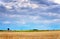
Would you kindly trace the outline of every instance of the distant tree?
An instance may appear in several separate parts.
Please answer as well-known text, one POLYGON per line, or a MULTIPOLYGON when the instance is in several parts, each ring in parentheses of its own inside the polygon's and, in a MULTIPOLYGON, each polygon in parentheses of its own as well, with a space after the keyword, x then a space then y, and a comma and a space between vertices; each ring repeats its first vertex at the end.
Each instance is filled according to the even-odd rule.
POLYGON ((33 31, 38 31, 38 29, 33 29, 33 31))
POLYGON ((7 28, 8 31, 11 29, 7 28))

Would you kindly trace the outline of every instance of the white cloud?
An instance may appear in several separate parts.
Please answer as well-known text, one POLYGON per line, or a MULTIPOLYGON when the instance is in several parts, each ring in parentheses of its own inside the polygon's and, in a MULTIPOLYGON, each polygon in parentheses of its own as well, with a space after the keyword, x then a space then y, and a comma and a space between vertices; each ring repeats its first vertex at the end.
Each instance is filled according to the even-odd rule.
POLYGON ((28 6, 34 8, 32 9, 39 8, 39 5, 37 4, 31 4, 28 6))
POLYGON ((17 24, 24 25, 28 23, 24 20, 19 20, 21 21, 15 21, 17 24))
POLYGON ((15 23, 13 24, 17 23, 16 24, 24 25, 28 24, 27 25, 31 23, 35 24, 39 25, 37 24, 42 24, 47 25, 48 23, 48 25, 52 23, 60 23, 60 19, 53 19, 47 20, 49 19, 44 19, 44 18, 40 16, 36 16, 26 15, 10 15, 8 16, 9 15, 5 16, 7 17, 3 16, 6 18, 6 17, 10 19, 14 21, 5 21, 2 23, 6 24, 10 24, 15 23), (16 19, 15 20, 15 18, 16 18, 16 19))
POLYGON ((13 8, 10 6, 4 6, 9 10, 13 8))
MULTIPOLYGON (((60 14, 59 13, 55 13, 47 12, 49 13, 45 12, 47 13, 40 13, 40 15, 48 16, 51 17, 55 17, 60 18, 60 14)), ((38 14, 39 14, 39 13, 38 12, 38 14)))
MULTIPOLYGON (((52 24, 52 23, 60 23, 60 19, 59 18, 60 18, 60 14, 57 13, 51 13, 51 12, 48 12, 48 13, 44 11, 47 10, 48 8, 54 8, 54 6, 56 7, 57 5, 56 6, 54 5, 54 6, 50 6, 49 7, 44 5, 39 5, 34 3, 30 3, 28 0, 16 0, 17 2, 14 2, 12 1, 13 2, 5 3, 5 2, 0 2, 0 5, 2 5, 5 6, 6 9, 8 10, 12 9, 14 7, 16 9, 17 12, 19 10, 20 13, 17 13, 16 14, 13 12, 13 14, 10 14, 10 13, 6 14, 4 13, 4 14, 0 13, 0 16, 2 18, 2 20, 6 20, 7 17, 7 20, 9 20, 9 21, 4 21, 3 24, 16 24, 17 25, 18 24, 18 25, 28 25, 29 26, 29 25, 32 25, 29 23, 36 24, 38 29, 38 25, 43 25, 43 27, 46 25, 48 26, 49 24, 52 24), (22 10, 24 9, 21 10, 22 7, 25 7, 26 8, 28 7, 28 8, 36 9, 35 11, 34 10, 33 11, 31 10, 30 12, 24 12, 25 10, 23 12, 25 13, 21 13, 22 10), (51 17, 51 18, 49 18, 48 19, 46 17, 42 17, 43 16, 51 17), (52 17, 55 17, 55 19, 54 18, 53 19, 51 19, 52 17), (41 9, 43 12, 40 12, 41 9), (21 15, 21 14, 24 14, 24 15, 21 15), (30 14, 33 14, 33 15, 30 14), (14 6, 12 7, 12 6, 14 6), (37 9, 37 8, 39 8, 37 9), (35 15, 33 16, 33 15, 35 15), (32 11, 32 12, 31 11, 32 11), (50 19, 50 20, 49 20, 50 19)), ((14 9, 13 9, 14 10, 14 9)), ((28 9, 27 10, 28 10, 28 9)), ((40 27, 40 26, 39 26, 40 27)), ((42 26, 41 27, 42 27, 42 26)))
POLYGON ((54 19, 51 21, 60 23, 60 19, 54 19))
POLYGON ((60 4, 60 0, 51 0, 54 2, 60 4))
POLYGON ((30 1, 28 0, 14 0, 11 2, 7 2, 9 3, 1 1, 0 0, 0 4, 6 7, 6 9, 10 10, 11 9, 14 7, 17 11, 18 10, 23 7, 27 8, 28 7, 34 9, 39 8, 39 5, 38 4, 30 3, 30 1), (14 2, 15 1, 17 2, 14 2), (12 8, 12 6, 13 6, 13 7, 12 8))
POLYGON ((11 22, 9 21, 4 21, 3 24, 11 24, 11 22))

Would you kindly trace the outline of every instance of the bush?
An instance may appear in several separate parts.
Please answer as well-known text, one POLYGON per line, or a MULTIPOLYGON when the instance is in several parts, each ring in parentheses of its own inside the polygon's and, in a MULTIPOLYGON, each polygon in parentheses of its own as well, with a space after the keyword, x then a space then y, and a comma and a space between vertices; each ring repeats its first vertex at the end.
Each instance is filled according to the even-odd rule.
POLYGON ((38 31, 38 29, 33 29, 33 31, 38 31))

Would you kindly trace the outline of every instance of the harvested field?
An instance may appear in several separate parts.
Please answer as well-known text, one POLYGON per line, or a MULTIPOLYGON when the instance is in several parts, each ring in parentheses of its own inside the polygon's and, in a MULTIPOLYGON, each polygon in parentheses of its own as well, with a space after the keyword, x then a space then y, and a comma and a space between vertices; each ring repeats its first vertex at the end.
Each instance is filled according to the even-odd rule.
POLYGON ((0 32, 0 39, 60 39, 60 31, 48 31, 50 32, 47 31, 45 32, 0 32))

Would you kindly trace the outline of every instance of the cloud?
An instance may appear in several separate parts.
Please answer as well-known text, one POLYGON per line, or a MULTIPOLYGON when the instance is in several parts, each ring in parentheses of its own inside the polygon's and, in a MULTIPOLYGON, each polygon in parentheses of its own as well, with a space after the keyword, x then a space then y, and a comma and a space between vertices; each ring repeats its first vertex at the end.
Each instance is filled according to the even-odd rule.
POLYGON ((60 4, 60 0, 53 0, 53 2, 60 4))
POLYGON ((48 12, 44 13, 40 13, 40 15, 47 16, 53 18, 51 17, 56 18, 60 19, 60 14, 59 13, 55 13, 48 12))
POLYGON ((2 5, 0 5, 0 12, 3 12, 1 13, 6 12, 6 8, 2 5))
MULTIPOLYGON (((53 10, 53 6, 55 6, 55 8, 58 7, 55 4, 53 4, 53 2, 49 0, 47 0, 45 1, 43 0, 41 1, 41 0, 38 0, 38 2, 42 2, 38 4, 38 3, 36 3, 37 0, 34 1, 34 0, 13 0, 11 2, 4 2, 4 1, 0 1, 0 3, 5 8, 5 12, 7 10, 7 12, 12 12, 12 13, 15 13, 16 12, 16 13, 21 13, 21 12, 23 13, 28 11, 29 12, 29 11, 32 11, 33 12, 35 9, 38 13, 40 11, 44 12, 45 11, 45 12, 48 11, 48 12, 50 11, 50 12, 54 12, 55 10, 53 10), (50 6, 46 6, 46 4, 50 5, 50 6), (50 9, 50 8, 52 8, 50 9), (32 1, 32 2, 31 2, 32 1), (48 3, 47 2, 48 2, 48 3), (51 4, 51 5, 50 4, 51 4)), ((57 5, 58 5, 58 4, 57 5)))
POLYGON ((8 11, 9 10, 14 8, 12 6, 8 4, 9 5, 5 5, 5 7, 8 11))
MULTIPOLYGON (((54 17, 58 17, 56 18, 51 19, 53 18, 50 19, 46 19, 46 16, 45 18, 41 16, 36 15, 38 16, 26 15, 18 15, 14 14, 16 15, 6 14, 2 15, 5 16, 3 18, 9 18, 7 20, 14 22, 12 23, 16 23, 19 24, 17 23, 24 24, 32 23, 37 24, 46 24, 55 23, 57 23, 55 22, 60 23, 59 19, 60 20, 59 16, 60 16, 59 14, 46 13, 41 14, 39 15, 44 15, 54 17)), ((5 20, 6 19, 4 19, 4 20, 5 20)))
POLYGON ((4 21, 1 23, 6 24, 11 24, 11 22, 9 21, 4 21))
POLYGON ((57 5, 57 3, 55 3, 51 0, 31 0, 31 2, 33 2, 44 5, 49 6, 53 5, 57 5))
POLYGON ((5 24, 11 24, 18 25, 16 24, 21 25, 29 25, 27 26, 33 25, 34 26, 35 24, 36 27, 40 27, 41 24, 42 26, 41 27, 47 26, 46 27, 55 23, 60 23, 60 10, 59 12, 60 8, 59 9, 60 5, 55 3, 55 2, 48 0, 49 1, 45 0, 47 1, 43 0, 32 0, 34 1, 26 0, 12 0, 8 2, 5 1, 7 0, 4 1, 0 1, 0 19, 1 17, 0 21, 2 21, 4 25, 5 24))
POLYGON ((60 11, 60 5, 52 5, 54 6, 50 6, 47 10, 46 8, 46 12, 58 13, 60 13, 59 9, 60 11))
POLYGON ((39 8, 39 5, 37 4, 31 3, 27 0, 11 0, 13 1, 9 2, 0 1, 0 4, 4 6, 6 9, 10 10, 11 9, 16 10, 20 10, 22 7, 25 8, 30 8, 34 9, 39 8), (14 8, 15 9, 13 9, 13 8, 14 8))
POLYGON ((27 24, 27 21, 23 20, 19 20, 21 21, 16 21, 15 20, 16 24, 25 25, 27 24))

